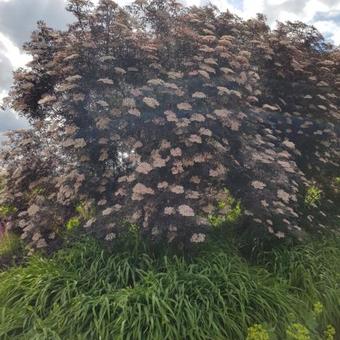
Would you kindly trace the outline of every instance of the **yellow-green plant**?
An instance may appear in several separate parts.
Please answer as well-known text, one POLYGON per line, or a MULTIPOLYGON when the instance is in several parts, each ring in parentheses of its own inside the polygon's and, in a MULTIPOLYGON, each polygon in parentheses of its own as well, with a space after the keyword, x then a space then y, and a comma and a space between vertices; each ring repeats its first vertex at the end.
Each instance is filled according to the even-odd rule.
POLYGON ((240 217, 242 213, 241 203, 238 200, 234 205, 234 206, 226 216, 226 221, 230 223, 233 223, 237 221, 240 217))
POLYGON ((71 217, 66 223, 66 228, 69 230, 73 230, 73 229, 78 227, 81 225, 82 221, 86 221, 93 217, 95 215, 95 211, 94 207, 83 202, 81 202, 75 207, 75 211, 79 214, 78 215, 71 217))
POLYGON ((45 191, 45 189, 41 187, 37 187, 35 188, 30 192, 30 196, 32 197, 36 196, 43 195, 45 191))
POLYGON ((210 214, 208 217, 210 225, 214 227, 214 228, 218 228, 222 225, 225 220, 224 217, 216 215, 210 214))
POLYGON ((222 200, 219 201, 217 205, 218 210, 223 211, 223 210, 227 210, 227 211, 224 215, 212 214, 208 216, 210 223, 213 227, 219 227, 224 223, 235 223, 240 217, 242 213, 242 210, 241 203, 238 201, 233 197, 228 189, 225 189, 226 199, 222 200))
POLYGON ((0 239, 0 257, 3 256, 8 256, 6 255, 14 254, 20 249, 22 245, 21 241, 19 237, 13 234, 6 232, 0 239))
POLYGON ((328 325, 325 331, 324 332, 324 339, 327 340, 334 340, 335 338, 336 331, 334 327, 332 325, 328 325))
POLYGON ((136 224, 130 223, 128 223, 128 228, 129 232, 133 234, 138 232, 139 228, 140 227, 136 224))
POLYGON ((246 340, 268 340, 270 339, 268 331, 260 324, 254 324, 254 325, 248 328, 248 331, 246 340))
POLYGON ((5 186, 5 179, 3 173, 2 175, 0 171, 0 192, 2 192, 5 186))
POLYGON ((67 230, 73 230, 75 228, 79 227, 81 223, 81 221, 80 217, 76 216, 72 217, 67 221, 66 226, 67 230))
POLYGON ((324 309, 324 308, 323 304, 319 301, 317 302, 313 305, 313 312, 316 317, 317 317, 323 313, 324 309))
POLYGON ((309 187, 306 193, 304 201, 307 206, 311 206, 315 205, 319 203, 321 199, 321 195, 322 191, 318 188, 316 186, 312 186, 310 187, 309 187))
POLYGON ((292 323, 287 330, 287 339, 292 340, 310 340, 311 338, 309 330, 303 325, 300 323, 292 323))
POLYGON ((80 202, 76 207, 75 209, 76 211, 82 219, 87 220, 88 220, 93 217, 94 217, 95 213, 95 208, 91 205, 89 205, 84 202, 80 202))
POLYGON ((14 206, 8 205, 1 205, 0 208, 0 218, 6 218, 17 212, 17 210, 14 206))
POLYGON ((332 185, 333 187, 335 192, 338 193, 340 192, 340 177, 336 177, 335 178, 334 177, 332 181, 332 185))

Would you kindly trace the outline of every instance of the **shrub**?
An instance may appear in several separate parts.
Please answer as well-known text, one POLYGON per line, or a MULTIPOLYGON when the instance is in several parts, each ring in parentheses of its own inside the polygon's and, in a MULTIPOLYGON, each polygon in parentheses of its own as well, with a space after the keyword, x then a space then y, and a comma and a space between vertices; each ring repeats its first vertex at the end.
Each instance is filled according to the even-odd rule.
POLYGON ((69 218, 74 216, 74 207, 81 201, 96 207, 96 216, 83 223, 85 229, 106 240, 124 233, 127 224, 138 224, 141 236, 153 241, 167 241, 182 246, 193 240, 206 240, 211 227, 208 217, 226 197, 225 187, 243 207, 245 216, 238 231, 249 240, 251 246, 268 239, 268 244, 276 244, 275 239, 303 239, 309 230, 323 230, 317 223, 313 228, 304 228, 302 205, 306 188, 326 175, 336 175, 339 164, 337 124, 339 120, 339 51, 327 43, 316 29, 299 22, 279 23, 275 31, 269 28, 263 16, 244 21, 228 12, 220 13, 213 7, 183 7, 173 0, 140 0, 123 9, 111 0, 101 0, 95 8, 86 0, 70 0, 67 8, 75 17, 75 21, 65 32, 55 30, 40 22, 24 50, 34 58, 28 68, 19 70, 14 75, 15 84, 10 94, 9 106, 31 120, 33 129, 10 134, 7 148, 3 153, 3 164, 7 172, 3 202, 17 208, 7 228, 17 231, 32 248, 46 248, 60 238, 69 218), (37 187, 45 187, 43 192, 34 192, 37 187))

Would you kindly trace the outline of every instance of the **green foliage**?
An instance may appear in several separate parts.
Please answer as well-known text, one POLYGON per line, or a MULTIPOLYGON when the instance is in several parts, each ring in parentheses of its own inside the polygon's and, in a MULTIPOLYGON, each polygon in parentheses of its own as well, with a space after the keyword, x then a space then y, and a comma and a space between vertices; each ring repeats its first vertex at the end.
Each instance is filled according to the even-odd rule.
POLYGON ((309 330, 306 327, 299 323, 294 323, 288 328, 287 333, 287 339, 292 340, 309 340, 311 339, 309 330))
POLYGON ((23 244, 19 237, 13 234, 7 232, 4 235, 0 236, 0 269, 9 267, 17 262, 22 258, 23 258, 24 253, 24 249, 23 244))
POLYGON ((226 216, 226 221, 230 223, 235 223, 240 217, 242 213, 241 204, 240 202, 236 202, 231 210, 226 216))
POLYGON ((81 221, 80 217, 74 216, 76 217, 72 217, 67 221, 66 226, 67 230, 71 231, 72 230, 76 228, 80 227, 81 221))
MULTIPOLYGON (((335 265, 339 259, 340 245, 331 241, 325 242, 316 248, 315 244, 294 249, 284 249, 270 254, 271 263, 251 265, 244 261, 234 249, 202 251, 194 259, 184 259, 178 256, 167 256, 160 253, 155 256, 130 251, 109 253, 96 241, 89 239, 58 252, 50 259, 34 256, 25 267, 14 268, 0 275, 0 339, 9 339, 117 339, 232 339, 264 340, 273 335, 280 339, 307 339, 317 337, 316 329, 307 318, 318 313, 318 327, 327 340, 334 338, 335 328, 340 331, 339 268, 335 265)), ((119 249, 119 242, 114 248, 119 249)))
POLYGON ((9 233, 5 233, 4 235, 0 237, 0 257, 15 253, 16 252, 22 247, 22 244, 19 237, 9 233))
POLYGON ((290 287, 295 290, 295 293, 309 305, 310 314, 307 321, 314 327, 316 315, 318 321, 324 329, 330 322, 339 332, 340 328, 340 318, 339 313, 340 307, 340 272, 339 268, 340 248, 340 242, 337 237, 333 240, 327 239, 326 240, 320 239, 292 248, 284 248, 275 250, 269 253, 266 268, 285 280, 290 287))
POLYGON ((324 333, 324 339, 327 340, 334 340, 335 338, 336 333, 335 329, 332 325, 328 325, 324 333))
POLYGON ((334 177, 331 182, 333 189, 334 193, 336 194, 340 194, 340 176, 338 177, 334 177))
POLYGON ((4 174, 0 172, 0 193, 5 189, 6 181, 5 175, 4 174))
POLYGON ((44 194, 45 193, 45 189, 41 187, 35 187, 29 194, 30 198, 40 196, 44 194))
POLYGON ((91 205, 85 204, 84 202, 80 202, 76 207, 75 209, 79 216, 81 218, 85 221, 90 219, 95 216, 96 210, 95 212, 95 208, 91 205))
POLYGON ((219 228, 223 225, 224 221, 224 218, 220 216, 216 215, 210 215, 208 216, 209 222, 214 228, 219 228))
POLYGON ((268 331, 261 325, 260 324, 256 324, 250 327, 249 327, 247 336, 246 340, 268 340, 270 339, 268 331))
POLYGON ((17 210, 14 206, 8 205, 1 205, 0 208, 0 218, 7 218, 12 215, 16 213, 17 211, 17 210))
POLYGON ((321 195, 322 193, 320 189, 315 186, 310 186, 312 187, 309 187, 306 193, 304 201, 307 206, 314 206, 318 204, 321 200, 321 195))
POLYGON ((316 317, 322 314, 324 310, 324 308, 323 304, 320 301, 316 302, 313 306, 313 312, 316 317))
POLYGON ((70 218, 66 223, 66 227, 68 231, 72 231, 72 230, 81 226, 81 223, 86 221, 90 219, 95 216, 95 208, 92 206, 86 205, 85 203, 81 202, 75 207, 75 211, 77 212, 77 215, 70 218))
POLYGON ((215 228, 219 228, 226 224, 233 224, 238 221, 242 214, 242 210, 241 203, 234 198, 231 194, 229 190, 225 189, 224 188, 225 198, 226 199, 218 201, 217 208, 221 212, 225 212, 221 214, 210 214, 208 217, 210 224, 215 228))

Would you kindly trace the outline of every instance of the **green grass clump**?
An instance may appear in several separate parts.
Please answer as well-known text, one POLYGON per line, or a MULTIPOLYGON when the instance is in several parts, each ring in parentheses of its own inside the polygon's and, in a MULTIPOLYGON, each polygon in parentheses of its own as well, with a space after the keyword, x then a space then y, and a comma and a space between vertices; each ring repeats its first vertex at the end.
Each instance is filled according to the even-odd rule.
POLYGON ((16 236, 12 234, 8 233, 5 233, 2 237, 1 235, 0 244, 0 256, 4 256, 10 254, 10 253, 14 253, 21 247, 21 243, 20 239, 16 236))
POLYGON ((332 240, 328 239, 324 240, 320 239, 309 243, 291 248, 284 248, 271 252, 268 261, 267 268, 279 277, 284 279, 299 298, 307 302, 311 307, 315 314, 321 314, 320 316, 322 324, 326 325, 329 321, 340 331, 340 269, 339 265, 340 255, 340 243, 339 239, 332 240), (318 313, 319 309, 322 304, 322 312, 318 313))
POLYGON ((321 247, 310 246, 271 253, 272 260, 255 265, 248 264, 234 249, 201 250, 195 258, 188 259, 178 256, 163 255, 153 256, 140 252, 107 252, 96 241, 89 239, 56 253, 52 258, 33 256, 26 267, 17 267, 0 274, 0 339, 134 339, 214 339, 253 339, 258 333, 266 340, 266 328, 279 339, 286 339, 287 331, 296 331, 296 324, 301 323, 314 336, 313 329, 308 324, 308 317, 315 318, 313 310, 318 312, 317 317, 323 320, 322 332, 332 333, 331 325, 339 328, 335 321, 340 319, 339 269, 334 267, 340 254, 340 246, 336 244, 325 244, 321 247))
POLYGON ((5 268, 14 264, 18 258, 22 256, 23 254, 23 245, 19 237, 10 233, 5 233, 4 235, 0 236, 0 269, 5 268))

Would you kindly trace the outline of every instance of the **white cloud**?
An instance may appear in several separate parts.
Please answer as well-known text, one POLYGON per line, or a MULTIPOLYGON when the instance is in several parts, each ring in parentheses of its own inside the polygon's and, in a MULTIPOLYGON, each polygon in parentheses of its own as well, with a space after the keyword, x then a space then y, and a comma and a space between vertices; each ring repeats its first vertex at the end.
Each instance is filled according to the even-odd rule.
POLYGON ((339 45, 340 45, 340 23, 336 23, 332 21, 318 21, 314 23, 314 25, 322 34, 326 35, 330 35, 332 40, 333 40, 334 44, 339 45))
POLYGON ((264 11, 265 5, 265 1, 263 0, 256 0, 258 1, 250 0, 243 0, 243 10, 241 14, 241 16, 248 19, 248 18, 255 17, 257 13, 263 13, 264 11))
MULTIPOLYGON (((240 13, 238 12, 240 12, 230 1, 222 0, 210 0, 209 2, 213 5, 219 8, 219 10, 223 11, 227 11, 228 10, 231 12, 239 15, 240 13)), ((188 1, 186 2, 190 2, 192 1, 188 1)))
POLYGON ((8 58, 11 63, 13 68, 16 69, 16 68, 25 66, 31 59, 31 57, 21 51, 10 39, 0 32, 0 43, 2 46, 2 54, 8 58))
POLYGON ((0 105, 1 105, 3 100, 7 95, 7 91, 5 90, 1 90, 0 93, 0 105))
POLYGON ((267 3, 272 6, 275 6, 280 5, 286 2, 288 0, 268 0, 267 3))
MULTIPOLYGON (((340 22, 335 20, 331 16, 332 13, 337 13, 340 9, 340 0, 238 0, 242 5, 240 10, 238 6, 233 5, 232 0, 210 0, 210 2, 218 7, 221 11, 228 9, 234 13, 246 19, 256 16, 257 13, 263 13, 268 17, 268 21, 271 27, 274 28, 276 21, 302 21, 308 24, 313 25, 324 35, 329 39, 331 39, 336 45, 340 44, 340 22), (317 15, 321 13, 323 15, 321 19, 317 19, 317 15)), ((197 5, 202 1, 198 0, 186 0, 187 5, 197 5)))
POLYGON ((307 1, 305 6, 303 10, 303 15, 301 19, 299 19, 307 22, 311 21, 317 12, 327 12, 331 10, 331 7, 327 5, 323 2, 318 0, 309 0, 311 1, 307 1))
MULTIPOLYGON (((20 67, 24 67, 31 59, 31 57, 21 51, 10 39, 0 32, 0 44, 1 50, 0 57, 1 55, 9 60, 12 70, 20 67)), ((6 112, 0 111, 1 115, 0 118, 3 122, 0 122, 0 130, 2 130, 4 126, 15 127, 17 124, 21 126, 25 125, 23 120, 18 117, 16 113, 12 112, 6 112), (5 118, 6 122, 3 121, 5 118)), ((4 86, 5 84, 0 84, 0 106, 3 102, 3 100, 8 94, 8 88, 1 88, 1 85, 4 86)), ((12 71, 6 69, 6 73, 12 71)), ((3 61, 0 58, 0 65, 3 61)))
MULTIPOLYGON (((121 6, 124 6, 132 3, 135 0, 114 0, 115 2, 121 6)), ((93 4, 96 4, 94 5, 98 4, 99 0, 92 0, 93 4)), ((63 0, 66 2, 67 2, 67 0, 63 0)))
POLYGON ((296 21, 300 19, 298 15, 294 13, 283 10, 281 11, 280 11, 278 15, 277 20, 282 22, 289 21, 296 21))

